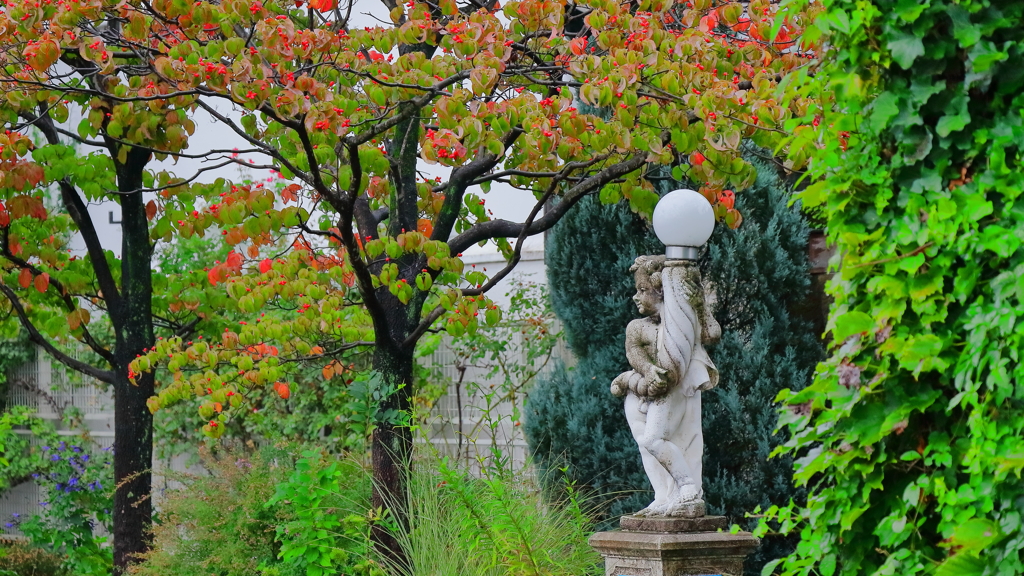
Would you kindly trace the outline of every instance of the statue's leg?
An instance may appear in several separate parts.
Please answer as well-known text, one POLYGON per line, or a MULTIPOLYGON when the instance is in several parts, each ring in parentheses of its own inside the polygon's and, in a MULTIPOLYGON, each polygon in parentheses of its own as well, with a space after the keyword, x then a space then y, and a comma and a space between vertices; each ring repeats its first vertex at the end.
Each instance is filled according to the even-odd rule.
POLYGON ((689 464, 685 450, 691 442, 685 442, 682 447, 674 441, 680 436, 690 440, 695 436, 692 428, 696 428, 696 435, 700 434, 701 423, 699 418, 693 418, 691 405, 693 398, 685 396, 681 386, 673 386, 665 396, 650 404, 648 411, 646 425, 641 443, 670 473, 677 487, 677 494, 673 499, 682 502, 700 499, 700 487, 689 464))
POLYGON ((702 426, 686 426, 685 422, 702 422, 702 411, 701 391, 698 390, 685 404, 685 412, 682 417, 684 425, 679 427, 677 433, 673 438, 674 442, 683 449, 684 455, 691 478, 698 491, 698 498, 703 498, 702 481, 702 471, 703 439, 702 426))
POLYGON ((627 395, 624 403, 626 418, 632 434, 638 445, 644 469, 655 493, 654 501, 647 509, 667 505, 675 485, 674 481, 666 468, 646 449, 642 443, 646 426, 647 415, 640 410, 642 400, 631 392, 627 395))

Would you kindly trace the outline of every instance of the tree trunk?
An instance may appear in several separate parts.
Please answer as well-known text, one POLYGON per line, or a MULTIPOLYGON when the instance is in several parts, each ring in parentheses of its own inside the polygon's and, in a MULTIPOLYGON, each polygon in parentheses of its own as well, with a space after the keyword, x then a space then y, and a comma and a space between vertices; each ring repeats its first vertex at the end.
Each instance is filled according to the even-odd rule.
MULTIPOLYGON (((408 524, 406 505, 406 493, 407 477, 410 469, 412 441, 411 429, 406 420, 411 408, 413 369, 413 351, 397 350, 392 347, 378 346, 374 358, 374 369, 380 374, 383 391, 387 394, 377 413, 383 415, 375 425, 372 438, 373 507, 379 511, 390 510, 390 520, 398 525, 399 530, 407 530, 408 524)), ((378 551, 392 565, 401 569, 408 566, 406 556, 397 539, 382 525, 376 524, 372 526, 371 539, 378 551)))
POLYGON ((153 394, 155 380, 151 372, 137 377, 135 385, 129 382, 127 376, 127 361, 119 368, 115 385, 115 411, 114 474, 117 487, 114 496, 113 523, 114 564, 115 574, 122 574, 135 555, 147 550, 146 534, 150 526, 152 513, 151 490, 152 442, 152 416, 146 406, 146 399, 153 394))
POLYGON ((152 276, 151 265, 152 249, 142 193, 133 192, 142 188, 142 170, 148 160, 148 153, 132 149, 127 164, 118 167, 118 186, 121 191, 122 227, 121 293, 119 304, 112 312, 116 340, 114 354, 116 362, 114 467, 116 488, 113 513, 114 535, 114 575, 123 574, 134 557, 148 548, 148 533, 152 518, 151 488, 152 448, 152 416, 146 405, 146 400, 153 395, 155 378, 152 372, 137 376, 134 384, 128 380, 128 365, 135 357, 155 344, 152 320, 152 276))

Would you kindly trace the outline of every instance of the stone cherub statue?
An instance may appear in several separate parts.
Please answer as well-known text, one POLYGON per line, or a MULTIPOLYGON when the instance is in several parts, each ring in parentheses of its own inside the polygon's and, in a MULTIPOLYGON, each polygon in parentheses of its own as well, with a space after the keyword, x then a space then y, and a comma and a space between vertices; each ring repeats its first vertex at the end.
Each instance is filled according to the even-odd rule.
POLYGON ((644 318, 632 321, 627 327, 626 352, 632 370, 622 373, 612 381, 611 392, 617 396, 625 396, 625 413, 632 433, 639 446, 645 471, 654 489, 656 499, 637 516, 703 516, 701 391, 716 387, 719 373, 703 346, 719 340, 721 329, 708 310, 700 273, 695 262, 686 260, 666 260, 664 256, 640 256, 629 270, 634 273, 637 292, 633 299, 644 318))

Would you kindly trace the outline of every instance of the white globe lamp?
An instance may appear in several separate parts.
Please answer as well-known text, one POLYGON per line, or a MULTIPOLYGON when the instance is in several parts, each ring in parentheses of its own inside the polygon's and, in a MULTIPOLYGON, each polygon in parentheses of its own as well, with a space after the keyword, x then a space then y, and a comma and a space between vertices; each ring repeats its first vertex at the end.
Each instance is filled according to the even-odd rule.
POLYGON ((673 191, 663 196, 656 206, 653 215, 653 227, 657 236, 666 246, 666 258, 672 260, 697 260, 700 247, 707 242, 714 230, 715 218, 712 206, 702 194, 693 190, 682 189, 673 191))

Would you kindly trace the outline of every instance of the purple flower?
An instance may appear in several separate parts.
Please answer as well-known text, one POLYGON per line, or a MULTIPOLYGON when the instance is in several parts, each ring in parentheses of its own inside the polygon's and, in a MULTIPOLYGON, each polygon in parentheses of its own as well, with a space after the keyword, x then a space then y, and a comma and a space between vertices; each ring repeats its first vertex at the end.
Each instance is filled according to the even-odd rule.
POLYGON ((13 524, 9 522, 7 523, 5 523, 5 527, 9 528, 13 528, 13 524))
POLYGON ((53 454, 51 457, 51 461, 58 461, 61 459, 59 455, 57 454, 53 454))
POLYGON ((81 458, 83 462, 88 462, 89 458, 89 456, 88 454, 84 454, 81 458))

